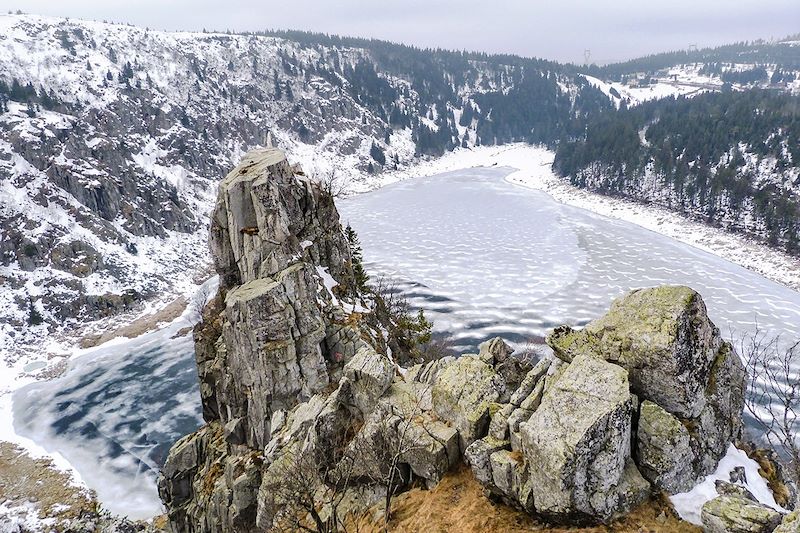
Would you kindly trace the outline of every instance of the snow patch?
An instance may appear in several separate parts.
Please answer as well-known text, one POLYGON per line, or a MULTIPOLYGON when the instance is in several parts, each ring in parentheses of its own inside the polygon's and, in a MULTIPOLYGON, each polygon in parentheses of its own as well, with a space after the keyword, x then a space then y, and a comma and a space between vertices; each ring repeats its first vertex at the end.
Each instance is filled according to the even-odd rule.
POLYGON ((719 480, 730 482, 730 473, 738 466, 744 467, 747 483, 738 483, 748 489, 758 501, 780 512, 788 512, 775 502, 772 492, 769 488, 765 479, 760 476, 758 464, 747 456, 747 454, 730 444, 726 454, 719 463, 716 471, 708 476, 690 491, 670 496, 670 500, 682 519, 697 525, 702 525, 701 516, 702 507, 705 503, 718 496, 716 489, 715 482, 719 480))

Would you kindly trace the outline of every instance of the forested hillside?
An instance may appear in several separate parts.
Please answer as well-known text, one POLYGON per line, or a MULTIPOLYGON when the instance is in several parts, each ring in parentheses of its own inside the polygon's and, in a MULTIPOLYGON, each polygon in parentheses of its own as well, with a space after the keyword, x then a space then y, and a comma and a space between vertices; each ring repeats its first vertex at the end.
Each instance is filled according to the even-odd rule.
POLYGON ((554 146, 555 141, 565 135, 576 135, 584 130, 586 116, 611 107, 609 100, 586 80, 574 65, 565 65, 540 59, 472 52, 425 49, 373 39, 364 39, 295 31, 264 33, 294 42, 307 50, 318 51, 328 47, 335 49, 360 49, 369 51, 370 61, 337 72, 338 63, 313 65, 310 72, 332 81, 343 77, 351 91, 355 91, 359 100, 394 128, 411 127, 418 155, 439 155, 458 146, 489 145, 519 141, 554 146), (387 85, 386 77, 402 79, 408 82, 408 90, 418 97, 409 105, 398 104, 398 92, 387 85))
POLYGON ((627 196, 639 200, 658 203, 715 224, 757 236, 794 254, 800 253, 800 168, 800 97, 768 90, 752 90, 741 92, 706 93, 692 98, 679 97, 648 102, 633 108, 601 113, 592 119, 584 135, 559 143, 554 164, 555 170, 576 185, 604 193, 627 196))
POLYGON ((591 65, 585 72, 595 77, 616 79, 622 76, 643 72, 651 72, 676 66, 694 63, 707 64, 717 63, 742 64, 772 64, 784 69, 793 70, 800 70, 800 35, 795 35, 774 43, 761 40, 700 49, 674 51, 649 55, 623 62, 603 66, 591 65))

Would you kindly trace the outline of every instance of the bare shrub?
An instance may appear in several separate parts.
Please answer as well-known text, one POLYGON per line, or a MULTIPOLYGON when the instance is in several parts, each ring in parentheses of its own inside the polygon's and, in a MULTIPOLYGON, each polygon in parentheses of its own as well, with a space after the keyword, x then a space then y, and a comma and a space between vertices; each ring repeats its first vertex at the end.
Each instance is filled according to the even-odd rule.
POLYGON ((206 283, 206 284, 201 285, 192 297, 188 305, 192 313, 198 317, 202 317, 203 308, 213 295, 214 291, 214 287, 210 284, 206 283))
POLYGON ((320 183, 324 191, 334 198, 344 197, 347 192, 347 184, 346 180, 338 171, 334 165, 332 167, 324 171, 320 171, 314 176, 320 183))
POLYGON ((375 414, 371 420, 373 432, 370 437, 355 441, 355 455, 372 464, 378 465, 378 469, 370 475, 369 483, 383 487, 384 529, 388 532, 388 525, 392 518, 391 504, 395 495, 407 486, 410 477, 410 468, 406 462, 409 455, 415 451, 425 448, 425 436, 436 439, 426 425, 422 407, 423 401, 430 392, 430 386, 417 389, 414 400, 401 402, 398 406, 393 403, 385 406, 385 410, 375 414))
POLYGON ((544 337, 538 336, 531 336, 526 339, 524 344, 514 355, 523 363, 533 365, 543 358, 547 352, 545 341, 544 337))
POLYGON ((740 351, 743 355, 748 373, 748 385, 749 391, 745 403, 747 412, 753 417, 770 445, 785 461, 790 475, 795 483, 800 479, 800 451, 798 417, 800 413, 800 340, 786 345, 781 342, 779 337, 769 338, 761 331, 757 330, 754 334, 743 336, 740 341, 740 351))
POLYGON ((348 531, 357 531, 357 527, 348 527, 346 512, 343 512, 343 503, 352 487, 353 469, 359 463, 354 451, 344 454, 339 461, 333 461, 315 447, 298 445, 285 451, 270 470, 270 477, 265 487, 268 498, 265 504, 269 515, 273 516, 273 531, 305 531, 311 533, 348 533, 348 531))

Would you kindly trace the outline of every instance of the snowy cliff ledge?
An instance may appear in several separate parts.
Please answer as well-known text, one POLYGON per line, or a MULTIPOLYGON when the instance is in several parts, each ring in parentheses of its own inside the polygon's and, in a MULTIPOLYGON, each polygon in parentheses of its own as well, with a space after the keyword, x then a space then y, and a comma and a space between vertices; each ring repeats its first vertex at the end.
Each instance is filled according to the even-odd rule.
POLYGON ((351 258, 332 197, 320 185, 289 165, 280 150, 252 151, 221 184, 211 227, 211 250, 222 285, 194 332, 206 426, 173 445, 158 486, 174 531, 219 531, 290 530, 301 523, 326 532, 413 484, 433 487, 465 461, 488 496, 534 516, 565 524, 609 522, 663 491, 672 494, 690 490, 715 469, 741 431, 745 376, 740 359, 709 319, 700 295, 685 286, 635 290, 614 303, 608 314, 579 331, 559 327, 547 339, 555 354, 533 365, 516 359, 501 338, 484 343, 479 353, 402 368, 374 342, 361 313, 347 313, 331 289, 334 280, 345 295, 352 290, 351 258))

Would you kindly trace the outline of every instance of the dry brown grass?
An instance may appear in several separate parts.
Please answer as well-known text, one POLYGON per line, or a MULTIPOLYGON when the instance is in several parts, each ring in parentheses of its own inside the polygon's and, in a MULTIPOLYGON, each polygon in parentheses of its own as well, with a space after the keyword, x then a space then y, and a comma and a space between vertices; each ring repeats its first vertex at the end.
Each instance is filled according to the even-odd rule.
POLYGON ((81 511, 95 509, 97 504, 94 494, 74 485, 69 475, 54 468, 50 460, 32 458, 16 445, 6 442, 0 442, 0 501, 8 500, 14 503, 19 504, 30 501, 36 504, 41 518, 74 518, 79 516, 81 511))
MULTIPOLYGON (((555 527, 535 520, 527 514, 504 505, 491 502, 483 493, 481 487, 467 467, 463 467, 457 471, 449 474, 432 490, 413 489, 396 497, 393 502, 393 517, 388 530, 395 533, 496 533, 519 533, 523 532, 560 533, 572 532, 593 533, 702 533, 701 529, 678 518, 665 498, 659 497, 647 502, 625 517, 608 525, 589 527, 555 527)), ((383 531, 382 518, 376 520, 376 515, 381 514, 379 509, 364 517, 354 529, 362 533, 378 533, 383 531)))

